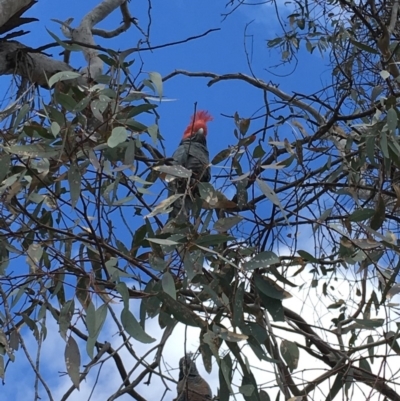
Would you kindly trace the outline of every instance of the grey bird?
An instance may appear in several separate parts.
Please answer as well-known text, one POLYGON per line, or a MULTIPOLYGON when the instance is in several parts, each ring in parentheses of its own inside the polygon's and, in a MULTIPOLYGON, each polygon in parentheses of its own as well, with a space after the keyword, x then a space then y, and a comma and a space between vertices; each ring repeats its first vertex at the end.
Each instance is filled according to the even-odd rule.
POLYGON ((179 366, 179 381, 177 387, 177 396, 175 401, 210 401, 212 398, 212 394, 211 389, 207 382, 199 375, 192 353, 189 353, 180 359, 179 366))
MULTIPOLYGON (((182 140, 172 156, 176 164, 184 167, 192 171, 192 176, 190 182, 190 186, 192 193, 196 193, 196 184, 199 182, 209 182, 211 178, 211 173, 209 165, 209 153, 207 147, 207 123, 214 118, 205 111, 198 111, 191 119, 191 121, 184 133, 182 140)), ((192 204, 190 196, 186 196, 177 200, 173 205, 173 209, 170 213, 170 218, 182 217, 187 220, 192 204)), ((176 179, 168 184, 169 196, 186 192, 187 180, 176 179)))

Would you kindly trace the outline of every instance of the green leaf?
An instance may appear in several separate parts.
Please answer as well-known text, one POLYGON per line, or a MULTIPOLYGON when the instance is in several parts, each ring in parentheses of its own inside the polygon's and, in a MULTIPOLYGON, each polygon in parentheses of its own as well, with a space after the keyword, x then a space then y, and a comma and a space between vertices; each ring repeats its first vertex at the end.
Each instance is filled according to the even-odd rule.
POLYGON ((254 148, 253 153, 253 158, 262 158, 266 153, 260 144, 259 144, 254 148))
POLYGON ((380 194, 378 197, 377 203, 376 210, 370 221, 370 227, 374 230, 379 230, 382 226, 383 223, 385 219, 386 206, 383 198, 380 194))
POLYGON ((266 267, 269 265, 281 263, 279 258, 274 252, 270 251, 265 251, 258 254, 252 259, 251 260, 244 263, 243 266, 245 270, 253 270, 257 268, 261 268, 266 267))
POLYGON ((297 253, 305 260, 312 263, 317 263, 318 261, 318 259, 317 259, 313 256, 307 252, 303 250, 298 250, 297 253))
POLYGON ((367 209, 358 209, 353 212, 349 217, 349 220, 353 222, 357 222, 366 220, 370 218, 375 214, 375 210, 365 208, 367 209))
POLYGON ((57 134, 58 135, 60 131, 60 127, 58 123, 54 121, 53 123, 52 121, 50 128, 51 132, 55 138, 56 136, 57 138, 57 134))
POLYGON ((62 71, 55 74, 49 79, 48 84, 50 88, 56 83, 62 81, 74 79, 81 77, 81 74, 76 72, 70 71, 62 71))
POLYGON ((255 389, 253 385, 251 384, 247 384, 239 387, 239 392, 244 395, 247 396, 251 396, 253 393, 255 389))
POLYGON ((212 234, 208 235, 204 235, 198 238, 195 242, 196 245, 205 246, 215 246, 226 242, 235 240, 235 237, 225 235, 221 234, 212 234))
POLYGON ((168 245, 166 246, 172 245, 176 245, 180 244, 178 242, 166 239, 156 238, 147 238, 148 241, 156 244, 163 245, 168 245))
POLYGON ((69 328, 73 313, 74 307, 74 300, 72 299, 64 304, 61 309, 58 321, 60 334, 63 339, 66 339, 66 334, 69 328))
POLYGON ((132 165, 135 159, 136 153, 136 146, 135 141, 131 140, 129 141, 127 141, 127 145, 124 156, 124 164, 127 165, 132 165))
POLYGON ((274 298, 272 298, 260 291, 258 291, 258 294, 261 300, 261 304, 266 308, 272 317, 274 321, 284 321, 285 319, 284 311, 283 309, 282 300, 274 298))
POLYGON ((167 268, 168 264, 165 260, 157 256, 153 253, 151 253, 149 257, 149 263, 151 267, 155 270, 162 272, 167 268))
POLYGON ((169 272, 165 272, 163 275, 162 280, 162 286, 163 290, 175 300, 176 300, 176 291, 175 284, 173 276, 169 272))
POLYGON ((172 314, 176 320, 186 325, 203 328, 206 327, 206 323, 198 315, 185 305, 178 301, 173 299, 169 295, 164 292, 158 292, 157 297, 163 302, 163 306, 168 312, 168 313, 172 314))
POLYGON ((245 289, 244 288, 245 284, 243 281, 237 288, 235 292, 235 295, 233 305, 233 314, 232 325, 236 327, 238 327, 243 320, 243 302, 245 289))
POLYGON ((18 145, 10 146, 7 150, 11 153, 24 157, 26 156, 34 158, 53 158, 58 157, 60 152, 58 149, 42 144, 33 145, 18 145))
MULTIPOLYGON (((257 389, 257 384, 255 379, 251 371, 246 374, 243 375, 241 387, 246 389, 246 394, 243 394, 245 401, 259 401, 257 389), (250 388, 251 387, 246 387, 248 386, 252 386, 254 390, 250 394, 250 388), (249 394, 251 395, 246 395, 249 394)), ((248 364, 247 362, 247 369, 249 369, 248 364)))
MULTIPOLYGON (((136 48, 129 48, 129 49, 122 51, 118 53, 118 60, 120 64, 124 63, 126 57, 131 54, 138 51, 137 50, 136 48)), ((115 55, 110 53, 111 56, 113 56, 115 55)))
POLYGON ((259 187, 262 193, 273 203, 280 208, 280 209, 282 213, 286 220, 286 215, 282 206, 279 199, 275 193, 272 188, 270 188, 268 184, 264 181, 257 178, 256 180, 259 187))
POLYGON ((91 100, 91 98, 92 97, 88 96, 82 99, 77 103, 76 103, 75 107, 73 111, 76 112, 80 112, 84 110, 89 104, 91 100))
MULTIPOLYGON (((157 108, 157 105, 146 103, 135 106, 128 106, 130 107, 126 117, 129 118, 131 118, 143 113, 154 109, 157 108)), ((127 98, 126 98, 122 100, 125 101, 126 101, 127 98)))
POLYGON ((147 130, 147 126, 139 122, 132 119, 121 119, 123 123, 127 125, 134 130, 138 132, 144 132, 147 130))
POLYGON ((372 89, 371 96, 371 102, 374 103, 378 96, 382 93, 384 89, 381 85, 377 85, 372 89))
POLYGON ((345 301, 342 299, 341 299, 336 302, 326 307, 329 309, 338 309, 342 307, 344 304, 345 306, 345 301))
POLYGON ((353 39, 350 39, 350 42, 354 45, 360 49, 372 54, 379 54, 379 53, 376 49, 369 46, 361 42, 359 42, 353 39))
POLYGON ((381 132, 379 144, 380 144, 380 148, 382 152, 382 153, 386 159, 390 159, 389 158, 388 141, 387 136, 385 132, 381 132))
POLYGON ((72 208, 74 208, 79 200, 81 188, 81 176, 79 168, 76 164, 72 164, 68 172, 68 180, 70 187, 70 192, 71 204, 72 208))
POLYGON ((227 374, 227 378, 228 380, 225 379, 224 374, 221 368, 219 370, 219 382, 220 386, 218 395, 219 397, 219 401, 229 401, 231 392, 230 389, 230 384, 232 377, 232 362, 229 353, 227 353, 223 359, 224 360, 224 364, 225 374, 227 374))
POLYGON ((82 47, 78 45, 74 44, 68 44, 63 41, 56 35, 46 28, 47 31, 52 38, 61 46, 65 49, 71 51, 82 51, 82 47))
POLYGON ((126 332, 136 340, 142 343, 148 344, 154 342, 156 338, 153 338, 146 333, 142 328, 134 316, 129 310, 128 308, 124 308, 121 313, 121 322, 126 332))
POLYGON ((373 344, 374 342, 374 340, 372 336, 370 334, 367 338, 367 344, 369 344, 370 346, 368 348, 368 354, 370 358, 372 364, 373 364, 374 358, 374 347, 372 346, 370 345, 373 344))
POLYGON ((55 100, 63 107, 68 111, 74 111, 74 108, 75 110, 77 104, 76 102, 70 95, 59 92, 58 91, 55 95, 55 100))
POLYGON ((129 291, 127 286, 125 282, 120 282, 116 284, 116 290, 118 291, 122 298, 124 304, 124 308, 129 308, 129 291))
POLYGON ((245 207, 248 203, 248 198, 247 183, 248 181, 249 180, 246 179, 239 181, 236 183, 237 193, 237 203, 239 207, 240 208, 241 208, 245 207))
POLYGON ((231 217, 221 218, 215 222, 214 227, 213 225, 214 230, 221 232, 223 232, 227 231, 236 225, 243 220, 243 217, 239 216, 233 216, 231 217))
POLYGON ((0 184, 1 184, 7 175, 10 167, 11 159, 10 155, 6 153, 2 153, 1 155, 0 153, 0 184))
POLYGON ((276 38, 272 40, 268 40, 267 42, 267 46, 270 47, 275 47, 281 43, 284 39, 280 37, 279 37, 277 38, 276 38))
POLYGON ((370 365, 367 360, 368 359, 362 358, 359 361, 359 367, 365 371, 372 373, 372 371, 370 365))
POLYGON ((239 129, 240 133, 244 136, 247 132, 249 128, 251 120, 248 118, 241 118, 239 122, 239 129))
POLYGON ((225 360, 226 359, 222 359, 220 363, 220 369, 225 380, 225 382, 230 393, 233 393, 232 386, 231 388, 232 372, 232 365, 227 364, 225 360))
POLYGON ((390 108, 387 112, 387 125, 390 133, 395 134, 397 129, 398 118, 396 110, 394 108, 390 108))
POLYGON ((260 401, 271 401, 269 396, 264 390, 260 390, 259 395, 259 397, 260 401))
POLYGON ((212 165, 216 165, 222 161, 226 159, 231 155, 232 151, 231 149, 225 149, 221 151, 215 156, 214 157, 211 162, 212 165))
POLYGON ((200 197, 205 200, 205 201, 211 205, 213 205, 217 204, 218 200, 218 194, 217 192, 211 184, 206 182, 200 182, 197 187, 198 187, 200 193, 200 197))
POLYGON ((381 318, 378 318, 374 319, 355 319, 355 321, 357 324, 369 329, 372 329, 382 327, 385 321, 385 319, 381 318))
POLYGON ((268 184, 264 181, 257 178, 256 180, 259 187, 263 194, 276 205, 280 207, 281 207, 281 205, 279 199, 275 193, 272 188, 270 188, 268 184))
POLYGON ((103 303, 95 312, 95 330, 92 334, 91 337, 93 336, 92 335, 97 338, 105 322, 107 315, 107 305, 103 303))
POLYGON ((284 290, 280 291, 268 281, 263 278, 260 274, 254 274, 254 282, 257 289, 269 297, 274 299, 281 300, 286 298, 284 290))
POLYGON ((67 371, 68 374, 75 387, 75 388, 79 389, 80 379, 80 371, 79 371, 81 363, 81 359, 80 352, 78 346, 76 342, 72 336, 70 336, 66 345, 64 355, 67 371))
POLYGON ((293 372, 297 368, 299 360, 299 349, 297 345, 293 342, 284 339, 281 341, 280 350, 281 354, 287 365, 290 371, 291 372, 293 372))
POLYGON ((234 332, 228 330, 219 326, 214 325, 213 329, 216 334, 222 339, 227 342, 238 342, 246 340, 248 337, 247 335, 234 332))
POLYGON ((176 177, 183 178, 190 178, 192 175, 192 171, 187 169, 184 167, 179 165, 169 166, 164 165, 162 166, 157 166, 153 167, 153 170, 168 174, 169 175, 176 177))
POLYGON ((86 310, 86 324, 89 334, 89 339, 87 340, 86 347, 87 352, 90 357, 93 358, 93 350, 98 337, 106 319, 107 315, 107 305, 105 304, 101 305, 96 311, 92 302, 91 301, 86 310))
POLYGON ((333 384, 329 391, 329 392, 326 398, 325 397, 325 401, 329 401, 334 400, 336 396, 343 387, 344 382, 344 378, 343 374, 339 372, 337 375, 333 384))
POLYGON ((149 78, 152 83, 153 83, 157 93, 160 99, 161 100, 163 93, 163 84, 161 75, 157 72, 150 72, 149 74, 149 78))
POLYGON ((125 142, 128 136, 128 135, 127 131, 125 127, 115 127, 112 131, 111 135, 108 139, 107 143, 110 148, 114 148, 115 147, 121 143, 125 142))
POLYGON ((332 211, 332 208, 327 208, 329 209, 326 209, 318 219, 317 222, 322 223, 320 222, 324 222, 330 215, 332 211))
POLYGON ((195 251, 190 253, 186 253, 184 259, 184 266, 187 277, 191 281, 197 274, 201 274, 204 264, 204 256, 202 252, 198 250, 195 251))
POLYGON ((158 126, 157 124, 153 124, 149 126, 148 126, 147 130, 152 140, 154 145, 156 145, 158 141, 158 133, 159 131, 158 126))
POLYGON ((95 99, 90 103, 90 107, 94 117, 99 121, 102 122, 104 121, 103 116, 103 114, 106 109, 108 105, 108 101, 105 100, 95 99))
POLYGON ((374 155, 375 151, 375 136, 371 135, 367 135, 366 138, 365 142, 366 144, 366 150, 367 156, 372 165, 375 165, 375 159, 374 155))
POLYGON ((14 130, 18 126, 21 121, 23 121, 28 112, 32 109, 31 108, 29 104, 24 104, 19 111, 13 125, 14 130))

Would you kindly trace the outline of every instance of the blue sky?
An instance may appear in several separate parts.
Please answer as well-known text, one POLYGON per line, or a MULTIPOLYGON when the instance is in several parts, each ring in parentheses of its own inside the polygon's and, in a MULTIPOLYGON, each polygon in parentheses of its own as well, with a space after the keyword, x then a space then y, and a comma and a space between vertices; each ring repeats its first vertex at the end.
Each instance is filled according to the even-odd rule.
MULTIPOLYGON (((221 14, 225 12, 224 3, 213 0, 153 0, 152 17, 151 44, 158 45, 180 40, 200 34, 212 28, 220 28, 220 31, 214 32, 205 37, 183 44, 169 47, 152 52, 148 51, 132 56, 136 61, 131 69, 134 76, 142 60, 144 72, 157 71, 163 76, 177 69, 192 71, 207 71, 221 74, 233 72, 251 73, 247 64, 244 48, 244 30, 247 23, 255 19, 246 32, 253 37, 245 39, 252 52, 252 69, 256 76, 268 82, 273 82, 286 92, 313 93, 320 85, 320 81, 326 82, 330 79, 325 61, 318 52, 313 55, 300 51, 298 68, 291 74, 292 68, 274 68, 280 61, 280 55, 266 46, 266 40, 274 38, 281 28, 275 25, 274 10, 268 6, 241 7, 223 22, 221 14)), ((221 115, 232 115, 237 111, 241 117, 251 117, 263 104, 262 93, 242 82, 227 81, 208 88, 206 79, 179 76, 170 80, 165 84, 164 95, 177 101, 161 103, 159 107, 161 135, 165 138, 167 151, 171 154, 179 142, 197 101, 197 108, 209 110, 216 120, 210 124, 208 141, 211 157, 237 141, 233 134, 234 126, 233 121, 221 115)), ((52 41, 45 28, 62 37, 58 24, 51 22, 51 18, 63 20, 73 16, 77 22, 99 2, 92 0, 81 1, 73 0, 64 1, 40 0, 25 16, 37 17, 41 21, 25 26, 32 32, 19 40, 28 45, 38 47, 52 41)), ((59 386, 58 370, 63 370, 63 349, 59 347, 62 342, 57 333, 57 325, 50 325, 49 339, 44 343, 46 360, 52 362, 51 369, 43 371, 47 378, 52 377, 52 386, 59 386)), ((30 371, 20 350, 15 364, 6 379, 5 394, 12 399, 16 391, 31 391, 33 376, 26 376, 27 389, 15 387, 21 371, 30 371)), ((108 40, 97 38, 99 44, 119 51, 136 46, 141 35, 133 26, 129 31, 114 39, 108 40)), ((144 29, 147 22, 147 2, 135 0, 129 4, 132 15, 138 19, 144 29)), ((120 12, 116 11, 98 27, 106 29, 114 29, 121 21, 120 12)), ((75 55, 70 63, 77 68, 84 66, 82 57, 75 55)), ((182 352, 178 350, 171 360, 175 367, 182 352)), ((83 394, 75 393, 71 400, 84 400, 83 394)), ((250 127, 250 131, 260 128, 262 120, 250 127)), ((27 332, 27 345, 32 347, 34 343, 27 332)), ((166 401, 176 396, 172 393, 168 394, 166 401)), ((53 51, 56 58, 61 49, 53 51)), ((115 333, 110 328, 109 333, 115 333)))
MULTIPOLYGON (((141 52, 140 57, 132 55, 136 60, 131 70, 135 76, 135 67, 140 65, 142 59, 144 64, 143 68, 144 72, 157 71, 164 76, 176 69, 182 69, 190 71, 209 71, 219 74, 239 72, 250 74, 244 50, 244 40, 248 46, 248 51, 252 51, 252 70, 257 77, 280 86, 285 92, 311 93, 320 86, 320 80, 325 82, 329 77, 324 61, 316 50, 313 56, 301 51, 296 71, 291 74, 293 67, 274 68, 280 61, 280 54, 266 47, 266 39, 272 39, 281 31, 280 26, 275 26, 275 16, 273 8, 267 5, 241 7, 222 22, 221 14, 227 11, 223 3, 210 0, 196 1, 153 1, 152 17, 151 44, 158 45, 180 40, 200 34, 212 28, 220 28, 220 31, 214 32, 205 37, 183 44, 152 51, 141 52), (244 27, 253 20, 247 31, 248 38, 244 39, 244 27)), ((261 91, 252 88, 243 82, 229 81, 216 84, 207 88, 208 79, 178 76, 165 83, 164 95, 178 101, 162 103, 158 109, 161 116, 160 127, 162 135, 167 139, 166 143, 167 149, 172 153, 186 126, 197 102, 199 109, 208 109, 216 120, 210 124, 209 141, 210 154, 214 154, 229 144, 236 143, 233 134, 234 122, 220 115, 233 115, 236 110, 240 116, 251 117, 263 104, 261 91)), ((95 0, 59 2, 48 0, 41 0, 26 14, 39 17, 40 21, 27 26, 32 32, 22 39, 23 43, 36 47, 52 41, 45 28, 62 37, 58 24, 49 20, 52 18, 64 20, 71 16, 77 21, 96 4, 95 0)), ((98 44, 118 50, 123 50, 136 46, 141 35, 133 26, 129 31, 116 38, 108 40, 97 38, 98 44)), ((147 2, 130 2, 131 14, 137 18, 144 29, 147 23, 147 2)), ((100 24, 99 28, 112 29, 121 21, 120 14, 118 10, 100 24)), ((83 59, 78 54, 74 54, 71 64, 75 67, 83 66, 83 59)), ((58 49, 53 52, 57 56, 58 49)))

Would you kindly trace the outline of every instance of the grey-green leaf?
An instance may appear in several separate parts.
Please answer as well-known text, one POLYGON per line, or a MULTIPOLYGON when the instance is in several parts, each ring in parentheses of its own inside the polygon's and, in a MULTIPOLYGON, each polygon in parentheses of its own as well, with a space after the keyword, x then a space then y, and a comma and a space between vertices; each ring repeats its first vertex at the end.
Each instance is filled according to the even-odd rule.
POLYGON ((150 72, 149 74, 149 78, 152 83, 153 83, 157 93, 160 99, 161 100, 163 93, 163 84, 161 75, 157 72, 150 72))
POLYGON ((62 71, 55 74, 49 79, 48 84, 50 88, 56 83, 61 81, 75 79, 81 77, 81 75, 82 74, 71 71, 62 71))
POLYGON ((155 170, 175 177, 184 178, 190 178, 192 174, 192 171, 187 169, 182 166, 178 165, 170 166, 162 165, 164 166, 156 166, 152 168, 155 170))
POLYGON ((290 371, 292 372, 297 368, 299 360, 299 349, 297 345, 293 342, 284 339, 284 340, 281 341, 280 350, 282 356, 288 366, 290 371))
POLYGON ((176 292, 175 283, 173 277, 170 272, 165 272, 162 278, 162 286, 163 290, 175 300, 176 300, 176 292))
POLYGON ((253 270, 257 268, 266 267, 269 265, 273 264, 280 263, 280 259, 279 258, 274 252, 270 251, 265 251, 258 254, 252 259, 251 260, 244 263, 243 267, 247 270, 253 270))
POLYGON ((127 131, 125 127, 115 127, 112 131, 111 135, 108 139, 107 143, 110 148, 114 148, 115 147, 121 143, 125 142, 128 136, 128 135, 127 131))
POLYGON ((391 133, 395 133, 396 132, 398 119, 396 110, 394 108, 390 108, 387 112, 387 123, 389 130, 391 133))
POLYGON ((142 343, 151 343, 155 341, 155 339, 148 335, 142 328, 139 323, 131 312, 126 308, 124 308, 121 313, 121 322, 124 328, 128 334, 138 341, 142 343))
POLYGON ((72 164, 68 172, 68 180, 70 187, 71 206, 74 208, 75 207, 80 196, 81 186, 81 175, 79 169, 79 168, 76 164, 72 164))
POLYGON ((213 229, 217 231, 222 232, 228 231, 228 230, 236 225, 243 220, 243 217, 239 216, 233 216, 231 217, 221 218, 215 222, 213 229))
POLYGON ((349 217, 349 220, 355 222, 363 221, 368 219, 372 217, 375 213, 375 211, 374 209, 370 209, 366 208, 364 209, 358 209, 353 212, 349 217))
POLYGON ((65 352, 64 354, 67 371, 68 374, 75 387, 75 388, 79 389, 80 377, 79 369, 81 362, 81 358, 79 348, 76 342, 72 336, 70 336, 66 345, 65 352))

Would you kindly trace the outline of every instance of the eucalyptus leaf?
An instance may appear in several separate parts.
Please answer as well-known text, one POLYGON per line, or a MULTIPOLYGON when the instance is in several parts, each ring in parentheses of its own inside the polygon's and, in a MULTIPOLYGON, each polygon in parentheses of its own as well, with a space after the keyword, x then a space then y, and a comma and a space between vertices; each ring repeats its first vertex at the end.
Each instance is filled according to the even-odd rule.
POLYGON ((134 316, 129 310, 128 308, 124 308, 121 313, 121 322, 126 332, 136 340, 142 343, 148 344, 154 342, 156 338, 153 338, 146 333, 140 325, 134 316))
POLYGON ((115 147, 121 143, 125 142, 128 136, 128 135, 127 131, 125 127, 115 127, 112 131, 111 135, 108 139, 107 143, 110 148, 114 148, 115 147))
POLYGON ((55 74, 49 79, 48 84, 50 88, 56 83, 62 81, 74 79, 81 77, 81 74, 76 72, 70 71, 62 71, 55 74))
POLYGON ((233 216, 231 217, 221 218, 214 223, 214 230, 221 232, 223 232, 227 231, 236 225, 243 220, 243 217, 239 216, 233 216))
POLYGON ((176 165, 172 166, 168 166, 164 165, 162 166, 156 166, 152 168, 156 171, 158 171, 175 177, 184 178, 190 178, 192 174, 192 171, 187 169, 182 166, 176 165))
POLYGON ((162 280, 162 286, 163 290, 175 300, 176 300, 176 292, 175 283, 171 273, 167 272, 166 271, 163 275, 162 280))
POLYGON ((72 164, 68 172, 68 180, 70 187, 70 188, 71 205, 73 209, 76 205, 79 199, 81 191, 81 176, 79 168, 76 164, 72 164))
POLYGON ((280 263, 280 259, 279 258, 274 252, 270 251, 266 251, 258 253, 254 258, 253 258, 249 261, 244 262, 243 266, 245 270, 253 270, 257 268, 261 268, 266 267, 269 265, 280 263))
POLYGON ((160 99, 161 100, 163 93, 163 84, 161 75, 157 72, 150 72, 149 74, 149 78, 152 83, 153 83, 157 93, 160 99))
POLYGON ((79 348, 76 342, 72 336, 70 336, 67 342, 64 354, 65 362, 68 374, 75 387, 75 388, 79 389, 80 379, 80 372, 81 358, 79 348))
POLYGON ((299 359, 300 354, 298 346, 294 342, 284 339, 281 341, 280 350, 281 354, 287 365, 290 371, 293 372, 298 367, 299 359))

